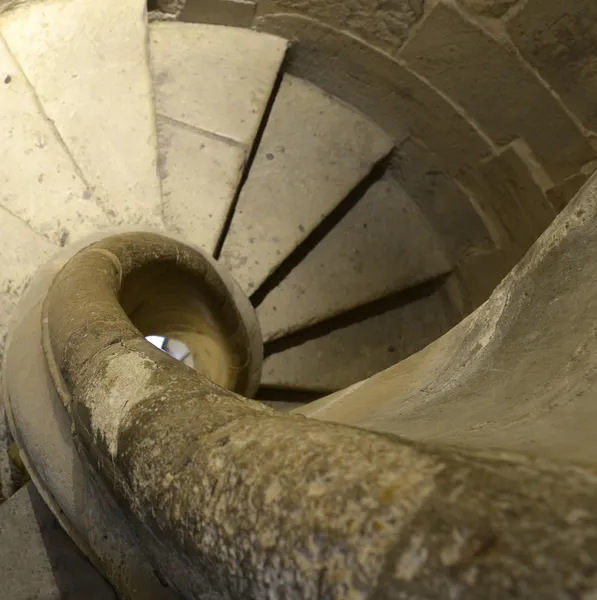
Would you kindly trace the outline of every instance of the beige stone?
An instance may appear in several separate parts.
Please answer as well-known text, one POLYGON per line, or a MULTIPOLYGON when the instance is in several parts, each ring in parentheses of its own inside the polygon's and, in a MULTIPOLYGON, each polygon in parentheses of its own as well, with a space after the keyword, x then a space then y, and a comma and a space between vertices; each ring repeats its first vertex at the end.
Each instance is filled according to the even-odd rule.
POLYGON ((178 21, 199 23, 218 24, 239 27, 250 27, 255 13, 256 2, 244 0, 187 0, 186 4, 178 17, 178 21))
POLYGON ((579 129, 541 80, 504 44, 494 39, 480 27, 462 16, 457 9, 438 3, 400 54, 411 68, 422 75, 466 110, 470 115, 497 144, 506 144, 520 137, 524 139, 549 174, 557 181, 574 173, 584 164, 594 158, 594 151, 579 129))
POLYGON ((518 153, 515 147, 508 147, 497 156, 463 178, 464 183, 475 195, 481 207, 492 219, 497 226, 498 244, 501 248, 512 252, 512 266, 520 259, 554 219, 556 213, 541 189, 533 178, 527 166, 518 153))
POLYGON ((456 323, 458 319, 447 298, 440 290, 417 297, 406 297, 402 304, 378 315, 332 331, 270 356, 264 362, 262 384, 268 386, 329 392, 338 390, 370 376, 397 363, 435 340, 456 323))
POLYGON ((576 0, 572 2, 565 2, 558 0, 528 0, 507 25, 508 32, 524 57, 558 93, 565 103, 588 128, 597 131, 597 108, 594 99, 597 95, 597 49, 595 42, 597 31, 597 4, 592 0, 576 0))
POLYGON ((374 183, 360 200, 284 279, 264 299, 257 311, 265 341, 274 339, 329 318, 341 313, 417 285, 446 273, 452 268, 441 242, 414 202, 399 185, 388 178, 374 183))
POLYGON ((254 292, 276 268, 346 196, 370 171, 374 164, 392 149, 392 140, 373 123, 347 106, 306 82, 286 75, 283 80, 246 182, 243 187, 220 258, 246 292, 254 292))
POLYGON ((145 4, 143 0, 113 0, 99 3, 94 0, 50 0, 46 2, 24 3, 0 16, 0 29, 9 47, 35 90, 44 111, 53 122, 86 180, 116 224, 161 224, 161 198, 156 166, 157 150, 151 84, 147 62, 145 4))
POLYGON ((179 233, 191 242, 213 253, 216 248, 234 198, 246 159, 246 151, 241 147, 223 139, 210 136, 183 124, 158 116, 159 162, 162 181, 164 221, 167 228, 179 233))
POLYGON ((340 2, 334 2, 315 0, 263 0, 258 3, 258 15, 270 13, 299 13, 342 30, 346 30, 362 39, 372 43, 390 54, 396 53, 406 38, 410 30, 423 15, 425 3, 421 0, 389 0, 382 3, 377 0, 344 0, 340 2))
POLYGON ((472 12, 482 15, 482 16, 499 17, 503 16, 507 11, 517 4, 518 4, 519 0, 459 0, 462 4, 464 6, 472 12))
POLYGON ((467 193, 459 184, 458 180, 442 170, 438 157, 416 140, 409 138, 397 148, 391 168, 391 172, 421 209, 441 238, 450 256, 455 261, 463 260, 468 256, 482 252, 495 246, 485 222, 486 216, 479 213, 467 193))
POLYGON ((172 22, 150 24, 150 50, 156 107, 158 113, 205 131, 231 139, 250 147, 257 132, 285 53, 287 42, 279 38, 244 29, 208 25, 172 22))
POLYGON ((0 129, 3 133, 0 139, 0 204, 56 245, 64 245, 80 236, 110 224, 109 218, 99 207, 91 192, 83 180, 54 127, 41 111, 34 92, 6 47, 4 41, 0 36, 0 129))
POLYGON ((256 27, 301 42, 293 46, 286 72, 305 78, 325 91, 340 98, 373 120, 399 143, 411 134, 420 140, 441 158, 441 167, 451 173, 457 173, 476 165, 479 160, 491 154, 492 148, 489 139, 448 100, 425 81, 386 54, 339 30, 328 27, 314 20, 294 15, 272 15, 256 19, 256 27))

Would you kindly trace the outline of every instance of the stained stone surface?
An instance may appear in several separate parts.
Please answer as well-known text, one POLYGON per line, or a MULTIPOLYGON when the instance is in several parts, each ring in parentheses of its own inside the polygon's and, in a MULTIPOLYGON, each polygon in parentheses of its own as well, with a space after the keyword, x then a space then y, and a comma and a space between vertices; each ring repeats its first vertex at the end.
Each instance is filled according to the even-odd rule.
POLYGON ((401 291, 447 273, 451 266, 441 242, 414 202, 397 183, 387 177, 373 184, 341 220, 265 298, 258 308, 258 314, 265 341, 279 337, 359 306, 401 291))
POLYGON ((348 194, 392 148, 392 140, 373 123, 349 107, 306 82, 290 76, 284 76, 248 177, 243 187, 220 258, 247 293, 254 292, 275 269, 348 194))
POLYGON ((147 58, 145 0, 111 0, 99 3, 94 0, 50 0, 42 3, 30 2, 20 4, 0 16, 0 31, 35 91, 43 109, 58 131, 91 190, 99 199, 102 207, 112 218, 113 224, 141 224, 161 225, 161 196, 156 162, 157 148, 152 90, 147 58))

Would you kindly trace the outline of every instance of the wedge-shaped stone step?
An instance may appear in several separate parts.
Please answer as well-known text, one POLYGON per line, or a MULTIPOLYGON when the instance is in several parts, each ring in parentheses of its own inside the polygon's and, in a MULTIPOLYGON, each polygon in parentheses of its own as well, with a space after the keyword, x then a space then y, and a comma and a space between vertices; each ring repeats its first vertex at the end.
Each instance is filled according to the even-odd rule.
POLYGON ((440 288, 434 292, 377 315, 290 348, 268 357, 264 363, 262 385, 274 387, 329 392, 341 389, 389 367, 421 349, 442 335, 458 322, 458 318, 449 300, 440 288))
POLYGON ((147 64, 146 0, 110 0, 103 2, 92 0, 47 0, 43 2, 20 3, 0 16, 0 31, 34 89, 45 113, 53 122, 94 194, 100 199, 102 207, 111 215, 113 224, 161 224, 161 198, 157 167, 157 145, 150 72, 147 64))
POLYGON ((164 198, 164 218, 167 226, 209 250, 214 251, 228 217, 247 158, 261 123, 287 47, 287 41, 277 37, 248 30, 229 27, 173 22, 161 22, 150 25, 150 52, 160 143, 160 169, 164 198))
POLYGON ((340 221, 262 302, 257 309, 265 341, 277 338, 359 306, 399 292, 447 273, 451 267, 441 241, 413 201, 399 185, 388 177, 374 183, 340 221))
POLYGON ((247 179, 241 193, 221 255, 221 260, 231 271, 243 289, 249 293, 254 292, 276 268, 347 195, 392 148, 392 140, 373 123, 341 102, 302 80, 289 76, 284 76, 247 179))
MULTIPOLYGON (((27 223, 30 227, 44 236, 54 244, 63 245, 78 237, 109 225, 111 220, 99 207, 89 188, 81 178, 73 161, 52 124, 40 109, 35 93, 9 51, 2 37, 0 37, 0 142, 0 205, 27 223)), ((3 262, 2 269, 6 269, 8 265, 3 262)))

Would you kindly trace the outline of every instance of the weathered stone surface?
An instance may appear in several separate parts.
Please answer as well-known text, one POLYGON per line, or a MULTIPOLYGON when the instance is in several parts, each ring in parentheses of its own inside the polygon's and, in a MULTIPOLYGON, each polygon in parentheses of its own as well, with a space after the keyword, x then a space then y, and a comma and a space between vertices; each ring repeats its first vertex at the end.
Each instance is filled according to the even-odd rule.
POLYGON ((249 174, 243 188, 222 251, 220 259, 247 293, 253 293, 276 268, 347 195, 392 148, 392 139, 373 123, 349 107, 306 82, 290 76, 284 76, 249 174))
POLYGON ((0 204, 56 245, 63 245, 79 236, 108 225, 110 221, 99 207, 89 188, 84 182, 54 127, 40 109, 34 92, 8 50, 3 40, 0 36, 0 162, 0 204))
POLYGON ((0 580, 2 584, 1 597, 12 600, 62 600, 80 598, 91 600, 116 600, 116 595, 110 586, 84 557, 79 552, 74 544, 62 529, 33 486, 29 484, 14 495, 0 509, 0 580))
MULTIPOLYGON (((374 183, 359 201, 284 279, 267 295, 257 310, 265 341, 277 338, 359 306, 401 291, 442 275, 449 271, 451 266, 442 243, 413 201, 398 184, 387 178, 374 183)), ((355 371, 347 368, 349 379, 355 371)), ((357 346, 351 344, 348 348, 354 350, 357 346)))
POLYGON ((556 0, 528 0, 507 25, 508 32, 524 57, 558 93, 565 103, 588 128, 597 131, 597 107, 594 99, 597 95, 597 49, 594 38, 597 34, 597 5, 591 0, 576 0, 572 2, 563 2, 556 0))
POLYGON ((457 323, 458 319, 445 294, 437 291, 421 297, 405 299, 404 304, 380 314, 332 331, 321 336, 267 357, 264 363, 262 385, 305 390, 314 390, 329 393, 344 388, 394 365, 437 339, 457 323))
POLYGON ((248 147, 252 146, 287 47, 286 41, 273 36, 264 35, 245 29, 176 22, 151 23, 149 30, 151 66, 153 76, 156 111, 160 114, 208 132, 234 140, 248 147))
POLYGON ((162 180, 164 222, 167 228, 182 234, 186 239, 214 253, 233 202, 246 160, 246 149, 221 138, 214 138, 181 123, 158 116, 159 170, 162 180))
POLYGON ((520 156, 515 147, 507 148, 496 157, 483 164, 475 171, 470 172, 463 180, 466 187, 474 193, 482 210, 486 212, 497 226, 498 245, 506 251, 512 251, 513 260, 512 265, 520 259, 554 219, 556 212, 546 198, 543 192, 531 175, 527 166, 520 156))
POLYGON ((255 27, 301 41, 292 47, 287 67, 288 72, 307 79, 324 90, 342 99, 373 120, 399 143, 411 133, 440 156, 443 167, 450 173, 459 172, 477 164, 480 159, 491 154, 491 146, 474 125, 470 122, 441 95, 423 80, 385 54, 351 36, 313 20, 293 15, 273 15, 256 19, 255 27))
POLYGON ((437 157, 420 143, 410 137, 397 148, 390 170, 391 175, 395 176, 413 200, 415 200, 429 221, 440 236, 450 256, 456 261, 464 259, 468 256, 493 247, 494 243, 482 217, 472 203, 470 198, 455 179, 442 170, 437 157))
POLYGON ((557 214, 566 207, 568 203, 575 195, 581 187, 585 184, 589 177, 589 174, 581 172, 559 183, 546 191, 546 196, 556 212, 557 214))
POLYGON ((255 13, 256 6, 255 2, 244 0, 188 0, 177 19, 181 21, 186 22, 217 24, 240 27, 250 27, 255 13))
POLYGON ((483 16, 500 17, 504 15, 509 9, 518 4, 519 0, 457 0, 460 2, 468 9, 483 16))
POLYGON ((455 8, 438 3, 400 54, 412 69, 423 76, 465 109, 497 144, 506 144, 519 137, 524 139, 548 172, 556 182, 578 171, 581 166, 592 159, 596 153, 561 105, 542 82, 507 46, 491 37, 487 32, 464 17, 455 8))
POLYGON ((406 38, 410 29, 423 15, 426 2, 422 0, 391 0, 381 3, 376 0, 345 0, 338 3, 314 0, 269 0, 258 4, 258 16, 273 13, 296 12, 357 36, 390 54, 395 54, 399 49, 406 38))
POLYGON ((33 2, 20 3, 0 17, 0 31, 35 91, 45 113, 53 122, 86 181, 116 224, 161 224, 161 197, 156 165, 157 149, 151 82, 147 61, 146 26, 145 18, 146 2, 142 0, 115 0, 99 3, 94 0, 51 0, 43 3, 33 2))

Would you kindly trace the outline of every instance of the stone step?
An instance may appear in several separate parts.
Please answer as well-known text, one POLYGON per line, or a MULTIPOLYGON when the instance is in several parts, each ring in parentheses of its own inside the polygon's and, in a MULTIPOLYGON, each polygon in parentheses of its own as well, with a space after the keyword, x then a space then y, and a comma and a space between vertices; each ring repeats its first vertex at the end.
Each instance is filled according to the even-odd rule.
POLYGON ((421 349, 442 335, 457 323, 459 319, 444 290, 440 287, 416 298, 408 297, 403 304, 345 327, 339 328, 269 356, 264 362, 262 385, 272 387, 315 391, 329 393, 353 384, 393 365, 421 349))
POLYGON ((103 208, 111 215, 113 224, 161 224, 161 195, 156 166, 157 149, 152 91, 147 57, 146 0, 108 0, 99 3, 94 0, 49 0, 44 2, 17 3, 0 16, 0 31, 35 91, 43 110, 56 127, 90 189, 99 199, 103 208))
POLYGON ((116 600, 117 596, 111 587, 81 553, 60 526, 33 485, 29 483, 0 507, 0 579, 2 586, 0 597, 12 600, 62 600, 80 598, 91 600, 116 600))
POLYGON ((393 141, 372 122, 341 102, 302 80, 284 75, 247 179, 242 189, 220 258, 246 292, 253 293, 278 266, 347 195, 371 170, 374 165, 392 150, 393 141))
POLYGON ((374 183, 336 225, 282 281, 264 299, 257 311, 265 341, 275 339, 357 307, 415 286, 447 273, 451 268, 441 241, 415 204, 398 183, 387 177, 374 183))
MULTIPOLYGON (((100 208, 90 189, 83 180, 55 128, 40 109, 35 93, 7 48, 4 40, 0 37, 0 148, 0 178, 2 189, 0 196, 0 205, 56 245, 64 245, 99 228, 110 226, 110 218, 100 208)), ((6 224, 1 222, 0 230, 6 224)))
POLYGON ((260 126, 287 47, 286 40, 240 28, 173 22, 161 22, 150 24, 150 54, 158 122, 160 169, 164 199, 164 219, 167 227, 183 235, 189 240, 214 252, 227 221, 247 159, 260 126))

